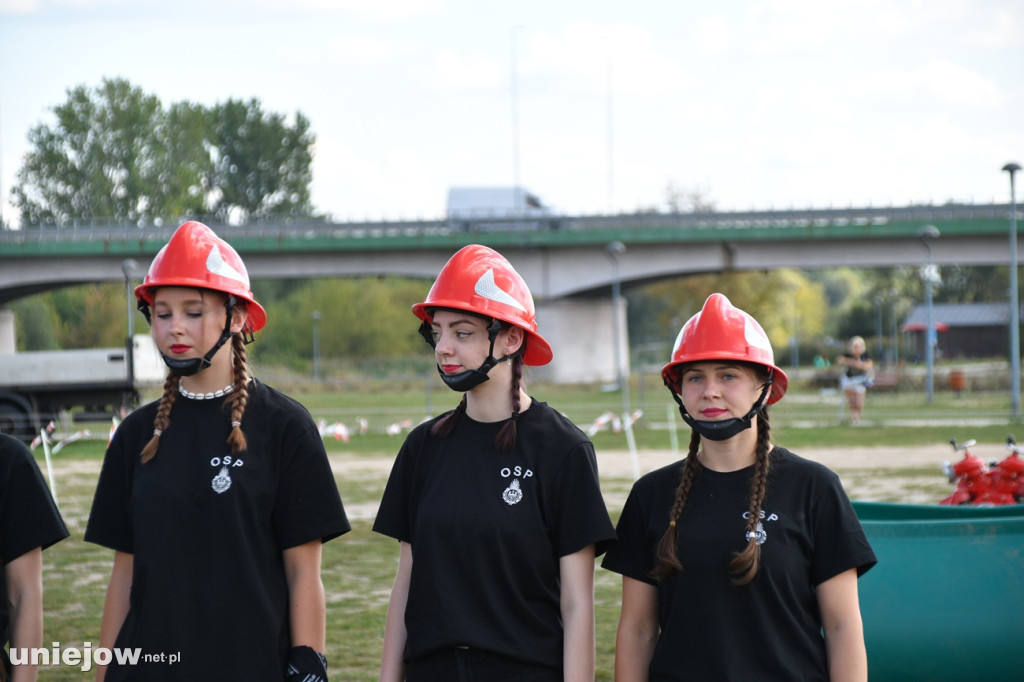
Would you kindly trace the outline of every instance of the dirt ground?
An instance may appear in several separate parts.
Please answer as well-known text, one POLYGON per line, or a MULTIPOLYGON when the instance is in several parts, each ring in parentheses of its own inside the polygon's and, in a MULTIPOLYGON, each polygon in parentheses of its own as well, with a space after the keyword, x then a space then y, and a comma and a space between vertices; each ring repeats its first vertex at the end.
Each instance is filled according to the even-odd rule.
MULTIPOLYGON (((798 450, 796 454, 827 466, 838 474, 849 496, 857 500, 897 502, 911 504, 934 504, 954 490, 943 472, 942 465, 952 454, 934 446, 916 447, 883 447, 813 448, 798 450)), ((602 476, 632 477, 633 460, 628 451, 599 452, 599 465, 602 476)), ((637 453, 638 467, 641 474, 673 462, 677 458, 671 451, 645 451, 637 453)), ((1005 452, 991 453, 992 459, 1005 457, 1005 452)), ((989 454, 978 451, 974 453, 988 460, 989 454)))
MULTIPOLYGON (((896 447, 882 446, 854 448, 812 448, 799 451, 798 455, 824 464, 838 473, 851 498, 872 501, 895 501, 914 504, 933 504, 953 490, 942 472, 942 463, 953 454, 935 446, 917 447, 896 447)), ((634 461, 628 450, 600 450, 598 454, 598 464, 602 479, 618 481, 615 485, 604 485, 609 507, 619 506, 624 502, 634 471, 634 461)), ((341 476, 384 481, 391 469, 394 454, 370 455, 332 454, 331 460, 334 470, 341 476)), ((676 461, 681 456, 668 450, 642 450, 637 453, 636 468, 641 475, 676 461)), ((94 460, 56 460, 53 465, 58 479, 68 475, 89 477, 98 475, 101 462, 94 460)), ((372 519, 377 510, 377 502, 346 505, 346 510, 352 519, 372 519)), ((988 452, 979 447, 973 453, 985 459, 1001 459, 1006 453, 998 449, 988 452)))
MULTIPOLYGON (((804 449, 797 452, 799 456, 819 462, 836 471, 844 469, 871 469, 888 468, 899 469, 935 465, 937 472, 944 459, 949 459, 948 455, 936 446, 918 447, 882 447, 836 448, 820 448, 804 449)), ((628 451, 604 451, 599 454, 599 464, 602 475, 627 476, 632 474, 632 459, 628 451)), ((638 458, 641 472, 646 472, 671 463, 678 456, 667 450, 638 451, 638 458)))
MULTIPOLYGON (((913 504, 934 504, 953 491, 942 471, 942 463, 953 454, 935 446, 915 447, 886 447, 815 448, 798 451, 798 455, 822 463, 838 473, 851 498, 868 501, 886 501, 913 504)), ((610 508, 619 507, 624 502, 634 471, 633 459, 628 450, 600 450, 598 454, 598 464, 602 479, 615 483, 602 485, 610 508)), ((344 476, 374 478, 388 476, 393 462, 393 455, 378 456, 336 454, 331 456, 335 471, 344 476)), ((636 465, 640 475, 676 461, 680 456, 668 450, 643 450, 637 452, 636 465)), ((345 505, 351 518, 372 518, 378 508, 376 503, 345 505)), ((1001 458, 1006 453, 975 451, 977 455, 987 459, 1001 458)))

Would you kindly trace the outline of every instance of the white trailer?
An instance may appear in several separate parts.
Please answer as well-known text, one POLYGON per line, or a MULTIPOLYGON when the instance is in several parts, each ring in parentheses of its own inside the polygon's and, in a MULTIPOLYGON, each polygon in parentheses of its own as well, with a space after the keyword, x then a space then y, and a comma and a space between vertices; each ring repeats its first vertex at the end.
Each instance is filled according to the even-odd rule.
POLYGON ((167 370, 151 337, 147 335, 135 335, 132 340, 132 354, 127 353, 127 347, 73 350, 20 352, 0 354, 0 431, 30 440, 43 425, 69 411, 75 420, 90 421, 123 415, 139 405, 139 389, 163 384, 167 370))

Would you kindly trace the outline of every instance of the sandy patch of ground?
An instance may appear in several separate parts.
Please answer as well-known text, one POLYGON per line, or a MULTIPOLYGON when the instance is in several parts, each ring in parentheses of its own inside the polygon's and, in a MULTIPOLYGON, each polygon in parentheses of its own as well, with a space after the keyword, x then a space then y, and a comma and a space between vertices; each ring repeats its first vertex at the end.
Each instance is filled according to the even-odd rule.
MULTIPOLYGON (((942 472, 942 465, 945 460, 957 459, 951 449, 930 445, 919 447, 895 447, 809 448, 797 452, 800 456, 822 463, 838 473, 851 498, 878 501, 895 501, 918 504, 933 504, 953 490, 942 472)), ((622 504, 635 471, 643 474, 678 460, 681 455, 668 450, 642 450, 637 452, 635 462, 628 450, 600 450, 598 454, 598 464, 602 479, 616 482, 605 487, 609 506, 614 508, 622 504)), ((394 454, 368 455, 343 454, 330 455, 332 466, 339 476, 360 479, 386 479, 394 462, 394 454)), ((53 462, 54 473, 58 480, 66 476, 98 476, 101 464, 98 460, 57 460, 53 462)), ((378 502, 345 505, 351 519, 370 519, 376 514, 378 502)), ((973 453, 987 460, 1001 459, 1006 453, 1001 449, 984 450, 979 447, 973 453)))
MULTIPOLYGON (((960 458, 949 448, 929 445, 918 447, 894 447, 810 448, 799 451, 797 455, 822 463, 838 473, 851 498, 868 501, 885 501, 915 504, 934 504, 954 490, 942 471, 943 461, 960 458)), ((597 453, 599 469, 603 480, 607 482, 603 487, 609 507, 614 509, 623 505, 635 470, 640 475, 675 462, 682 456, 669 450, 642 450, 637 452, 635 462, 628 450, 602 450, 597 453)), ((344 477, 387 476, 393 463, 393 455, 341 455, 330 457, 336 472, 344 477)), ((373 518, 377 509, 377 502, 346 506, 351 518, 373 518)), ((986 459, 1001 459, 1006 452, 997 448, 990 451, 974 450, 975 454, 986 459)))

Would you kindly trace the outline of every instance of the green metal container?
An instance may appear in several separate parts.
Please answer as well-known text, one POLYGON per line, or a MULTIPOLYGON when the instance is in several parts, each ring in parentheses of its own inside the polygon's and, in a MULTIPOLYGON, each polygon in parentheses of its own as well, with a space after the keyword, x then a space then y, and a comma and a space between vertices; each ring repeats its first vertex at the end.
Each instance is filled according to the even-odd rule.
POLYGON ((997 507, 949 507, 854 502, 865 531, 878 558, 878 564, 858 581, 871 682, 918 680, 949 682, 1024 680, 1024 659, 1018 653, 1024 641, 1024 505, 997 507))
POLYGON ((938 520, 959 518, 1006 517, 1024 517, 1024 504, 991 506, 958 505, 954 506, 940 505, 922 505, 856 501, 852 504, 861 521, 873 520, 905 521, 926 520, 938 520))

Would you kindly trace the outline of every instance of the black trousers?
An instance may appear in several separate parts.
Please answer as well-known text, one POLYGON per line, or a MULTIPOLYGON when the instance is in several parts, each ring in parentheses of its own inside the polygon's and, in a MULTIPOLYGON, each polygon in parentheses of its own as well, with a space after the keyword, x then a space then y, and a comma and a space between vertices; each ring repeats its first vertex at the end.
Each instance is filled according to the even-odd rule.
POLYGON ((453 648, 439 651, 406 663, 406 682, 563 682, 563 670, 524 661, 478 649, 464 648, 453 648))

